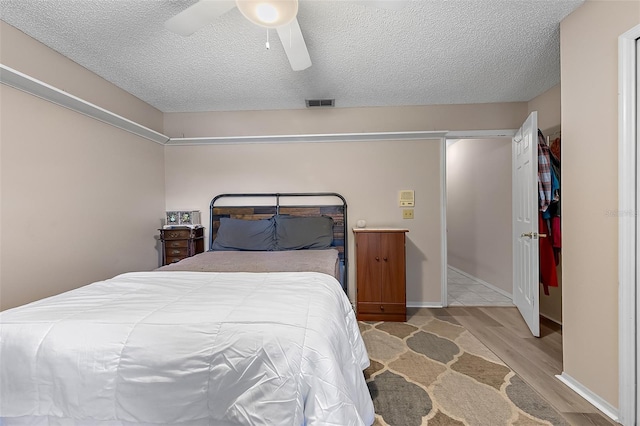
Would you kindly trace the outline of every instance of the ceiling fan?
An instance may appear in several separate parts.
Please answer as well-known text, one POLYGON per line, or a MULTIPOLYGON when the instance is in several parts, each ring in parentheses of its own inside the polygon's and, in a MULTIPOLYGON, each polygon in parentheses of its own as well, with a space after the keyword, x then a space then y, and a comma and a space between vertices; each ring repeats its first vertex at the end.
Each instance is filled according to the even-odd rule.
MULTIPOLYGON (((166 21, 164 25, 170 31, 183 36, 188 36, 214 21, 219 17, 235 7, 250 21, 260 26, 276 29, 293 70, 298 71, 303 70, 311 66, 311 60, 297 19, 298 5, 298 0, 201 0, 166 21)), ((361 0, 353 2, 362 4, 391 9, 401 9, 407 0, 361 0)))

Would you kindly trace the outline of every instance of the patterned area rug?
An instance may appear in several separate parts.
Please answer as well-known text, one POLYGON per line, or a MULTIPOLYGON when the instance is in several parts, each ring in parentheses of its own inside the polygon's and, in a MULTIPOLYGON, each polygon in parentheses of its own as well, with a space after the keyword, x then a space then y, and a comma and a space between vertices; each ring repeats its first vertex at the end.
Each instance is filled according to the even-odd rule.
POLYGON ((383 322, 360 322, 360 329, 368 351, 371 363, 365 374, 374 403, 376 414, 375 426, 452 425, 477 425, 488 426, 511 425, 523 426, 534 425, 564 425, 568 424, 556 410, 468 331, 461 326, 430 316, 415 316, 405 323, 383 322))

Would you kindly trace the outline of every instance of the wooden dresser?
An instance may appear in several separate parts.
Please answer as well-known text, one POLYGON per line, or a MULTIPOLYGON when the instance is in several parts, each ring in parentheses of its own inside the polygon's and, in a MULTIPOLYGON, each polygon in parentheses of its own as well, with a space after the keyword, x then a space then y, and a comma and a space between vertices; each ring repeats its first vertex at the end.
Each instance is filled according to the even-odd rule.
POLYGON ((354 228, 356 248, 357 315, 358 320, 369 321, 406 321, 406 270, 405 237, 407 229, 365 228, 354 228))
POLYGON ((204 252, 204 227, 190 228, 192 227, 173 227, 166 229, 160 229, 160 238, 163 244, 163 266, 169 264, 177 262, 187 257, 204 252))

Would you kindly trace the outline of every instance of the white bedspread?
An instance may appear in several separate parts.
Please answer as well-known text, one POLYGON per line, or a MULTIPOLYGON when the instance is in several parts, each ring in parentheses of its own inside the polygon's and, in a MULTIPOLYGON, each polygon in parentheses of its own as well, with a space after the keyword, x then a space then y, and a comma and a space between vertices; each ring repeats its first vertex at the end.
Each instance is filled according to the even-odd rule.
POLYGON ((118 425, 134 423, 182 425, 370 425, 373 421, 373 406, 362 372, 369 362, 353 311, 338 282, 332 277, 319 273, 230 273, 153 271, 125 274, 72 291, 0 313, 0 424, 92 424, 118 425))

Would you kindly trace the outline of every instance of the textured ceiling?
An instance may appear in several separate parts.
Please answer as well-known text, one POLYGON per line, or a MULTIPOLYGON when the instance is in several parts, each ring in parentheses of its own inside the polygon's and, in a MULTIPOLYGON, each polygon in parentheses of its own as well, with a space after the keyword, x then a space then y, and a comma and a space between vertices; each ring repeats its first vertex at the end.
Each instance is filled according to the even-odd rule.
POLYGON ((560 82, 559 43, 559 22, 581 4, 583 0, 452 0, 408 1, 406 7, 398 11, 377 8, 347 1, 300 0, 298 18, 313 64, 305 71, 292 71, 275 30, 269 32, 271 50, 265 50, 267 31, 249 22, 235 8, 191 36, 184 37, 170 33, 163 27, 163 22, 196 2, 189 0, 0 0, 1 19, 164 112, 281 109, 305 108, 305 98, 336 98, 336 107, 385 106, 527 101, 560 82))

